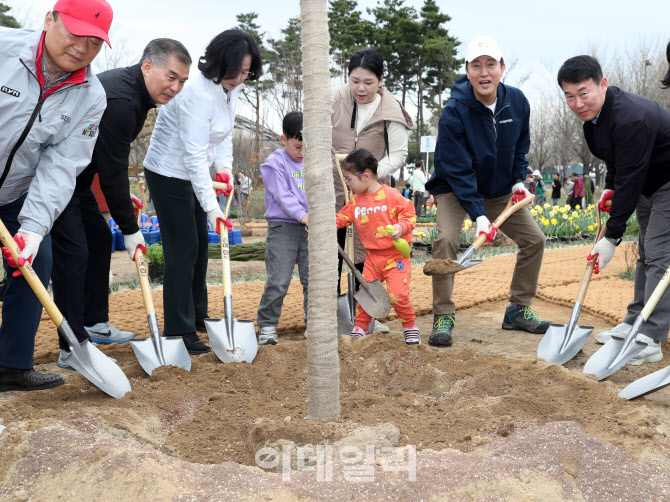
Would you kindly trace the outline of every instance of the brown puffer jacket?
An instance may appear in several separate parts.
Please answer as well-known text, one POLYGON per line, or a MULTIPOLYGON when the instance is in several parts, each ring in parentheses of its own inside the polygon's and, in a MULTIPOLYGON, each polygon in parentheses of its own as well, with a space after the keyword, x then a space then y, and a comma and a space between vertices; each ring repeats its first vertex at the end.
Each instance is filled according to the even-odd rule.
MULTIPOLYGON (((413 127, 412 120, 397 99, 389 92, 382 88, 378 92, 381 97, 381 101, 377 109, 360 133, 356 136, 356 126, 354 112, 355 103, 347 83, 334 92, 333 109, 331 117, 332 131, 333 174, 336 200, 336 212, 342 209, 345 204, 344 188, 342 184, 335 160, 335 154, 348 154, 357 149, 363 148, 371 152, 378 161, 386 155, 387 149, 385 138, 385 128, 391 122, 398 122, 402 124, 410 131, 413 127)), ((355 254, 354 259, 355 263, 361 263, 365 261, 365 251, 354 230, 355 254)), ((379 178, 380 183, 390 184, 390 177, 379 178)))

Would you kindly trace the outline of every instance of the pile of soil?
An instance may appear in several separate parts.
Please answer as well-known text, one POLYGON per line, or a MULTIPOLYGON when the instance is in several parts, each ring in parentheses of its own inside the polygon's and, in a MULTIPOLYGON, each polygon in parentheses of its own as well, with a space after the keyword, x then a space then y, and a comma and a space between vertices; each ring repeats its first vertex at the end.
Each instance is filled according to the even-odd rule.
MULTIPOLYGON (((298 281, 292 283, 281 319, 279 346, 261 346, 253 364, 223 364, 212 354, 193 358, 192 372, 168 367, 157 369, 151 378, 143 372, 128 345, 102 348, 119 362, 134 389, 123 400, 110 399, 77 374, 56 368, 57 346, 54 328, 43 318, 35 352, 44 369, 63 373, 67 385, 39 393, 0 393, 0 424, 8 427, 0 437, 0 500, 47 500, 54 494, 72 500, 111 499, 212 500, 317 500, 326 492, 331 500, 670 500, 670 424, 670 390, 665 389, 632 403, 616 397, 621 388, 637 378, 668 365, 664 362, 621 369, 603 383, 582 375, 583 364, 598 347, 591 341, 565 366, 551 365, 535 357, 539 336, 500 330, 515 255, 485 259, 483 264, 457 273, 454 298, 459 309, 452 348, 404 346, 400 322, 389 318, 390 334, 353 339, 340 336, 341 422, 321 425, 304 419, 307 408, 307 350, 303 335, 301 290, 298 281), (266 473, 257 467, 260 447, 287 451, 292 468, 297 447, 333 446, 335 462, 331 469, 293 470, 280 466, 266 473), (342 445, 404 448, 392 458, 373 448, 371 464, 354 479, 352 461, 342 454, 342 445), (390 469, 404 465, 416 450, 416 482, 409 472, 390 469)), ((588 247, 546 252, 536 308, 543 318, 566 323, 583 273, 588 247)), ((592 281, 580 323, 602 331, 621 319, 632 294, 632 283, 617 278, 620 262, 616 260, 592 281)), ((120 327, 149 336, 139 290, 111 296, 111 320, 120 327)), ((425 345, 432 321, 430 279, 414 266, 411 294, 425 345)), ((235 317, 254 320, 263 282, 234 284, 235 317)), ((221 288, 210 288, 210 316, 222 316, 221 288)), ((161 318, 161 291, 152 292, 161 318)))

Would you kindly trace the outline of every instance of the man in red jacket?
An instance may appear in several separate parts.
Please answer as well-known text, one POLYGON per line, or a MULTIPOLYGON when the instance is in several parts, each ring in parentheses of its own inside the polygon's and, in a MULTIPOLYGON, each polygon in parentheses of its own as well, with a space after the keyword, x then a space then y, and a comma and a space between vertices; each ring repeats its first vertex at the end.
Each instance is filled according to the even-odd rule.
POLYGON ((575 210, 578 205, 583 208, 583 199, 585 195, 584 184, 582 178, 576 173, 572 173, 573 181, 573 198, 570 204, 572 209, 575 210))

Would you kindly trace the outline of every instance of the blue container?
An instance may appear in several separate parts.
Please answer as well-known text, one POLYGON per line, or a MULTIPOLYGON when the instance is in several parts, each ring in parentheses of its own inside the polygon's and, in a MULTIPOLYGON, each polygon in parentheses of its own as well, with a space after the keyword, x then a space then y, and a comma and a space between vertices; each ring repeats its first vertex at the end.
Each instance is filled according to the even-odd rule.
POLYGON ((111 249, 112 251, 116 250, 116 235, 114 227, 115 223, 113 219, 110 218, 109 225, 110 223, 110 231, 112 235, 112 244, 111 249))
POLYGON ((143 229, 147 227, 148 216, 146 214, 142 214, 141 217, 141 228, 143 228, 143 229))
POLYGON ((125 244, 124 241, 124 237, 121 231, 117 228, 115 231, 116 235, 116 250, 126 250, 125 244))
POLYGON ((213 244, 218 244, 221 242, 220 237, 221 236, 214 231, 210 229, 208 229, 208 243, 213 244))
POLYGON ((229 244, 233 245, 236 244, 242 244, 242 242, 241 229, 235 229, 235 228, 230 232, 229 233, 229 244))
POLYGON ((148 231, 148 239, 147 243, 150 245, 157 243, 161 241, 161 236, 160 229, 156 228, 153 228, 148 231))
POLYGON ((152 216, 150 219, 151 224, 154 228, 154 229, 158 228, 158 219, 156 216, 152 216))
POLYGON ((144 239, 146 244, 148 245, 152 244, 149 241, 149 232, 150 232, 149 228, 144 228, 144 227, 140 229, 140 231, 144 239))

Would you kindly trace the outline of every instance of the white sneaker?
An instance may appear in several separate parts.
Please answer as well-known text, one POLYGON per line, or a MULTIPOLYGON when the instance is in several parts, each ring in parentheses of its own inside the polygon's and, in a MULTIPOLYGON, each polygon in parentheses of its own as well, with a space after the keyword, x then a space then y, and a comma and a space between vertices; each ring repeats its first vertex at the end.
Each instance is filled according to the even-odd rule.
POLYGON ((650 362, 658 362, 662 360, 663 356, 660 342, 656 341, 648 336, 641 334, 637 334, 636 340, 647 344, 647 346, 630 361, 630 365, 638 366, 650 362))
POLYGON ((272 326, 267 327, 261 327, 259 330, 259 339, 258 341, 259 345, 264 345, 266 344, 275 345, 278 343, 278 339, 277 335, 276 328, 272 326))
POLYGON ((373 329, 373 333, 389 333, 390 331, 389 327, 388 326, 383 324, 376 320, 375 319, 375 324, 373 329))
POLYGON ((614 335, 617 338, 625 338, 630 331, 633 325, 622 323, 611 329, 601 332, 595 335, 595 339, 596 343, 603 344, 607 343, 614 335))
POLYGON ((112 325, 108 322, 101 322, 89 327, 85 327, 86 330, 91 338, 91 341, 95 343, 107 344, 116 343, 125 343, 133 339, 135 336, 132 332, 122 331, 112 325))

